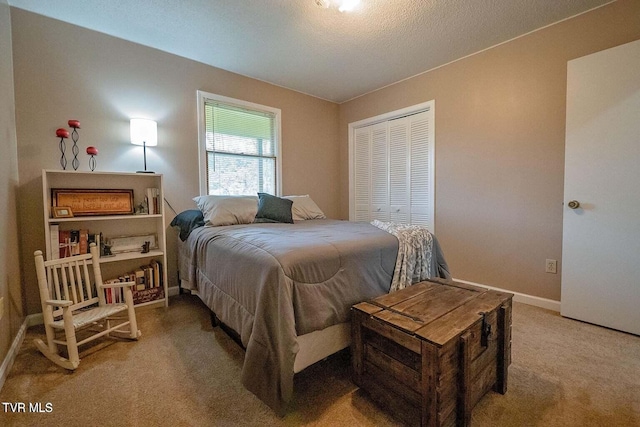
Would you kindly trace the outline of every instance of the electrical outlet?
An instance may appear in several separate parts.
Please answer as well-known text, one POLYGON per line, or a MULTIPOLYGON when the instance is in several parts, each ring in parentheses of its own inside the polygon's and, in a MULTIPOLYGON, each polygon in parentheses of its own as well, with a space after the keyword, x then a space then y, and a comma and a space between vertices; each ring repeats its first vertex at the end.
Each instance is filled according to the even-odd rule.
POLYGON ((0 297, 0 319, 2 319, 4 315, 4 297, 0 297))
POLYGON ((557 274, 557 261, 555 260, 550 259, 546 259, 546 263, 545 272, 548 273, 557 274))

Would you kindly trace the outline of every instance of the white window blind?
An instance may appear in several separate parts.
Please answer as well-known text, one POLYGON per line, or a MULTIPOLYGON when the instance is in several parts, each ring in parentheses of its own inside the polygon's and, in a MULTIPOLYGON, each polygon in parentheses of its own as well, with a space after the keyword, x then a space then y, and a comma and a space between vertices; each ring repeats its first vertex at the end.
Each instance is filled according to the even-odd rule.
POLYGON ((277 195, 277 129, 275 112, 254 109, 205 98, 204 103, 204 114, 206 165, 206 183, 207 195, 255 195, 258 191, 277 195))

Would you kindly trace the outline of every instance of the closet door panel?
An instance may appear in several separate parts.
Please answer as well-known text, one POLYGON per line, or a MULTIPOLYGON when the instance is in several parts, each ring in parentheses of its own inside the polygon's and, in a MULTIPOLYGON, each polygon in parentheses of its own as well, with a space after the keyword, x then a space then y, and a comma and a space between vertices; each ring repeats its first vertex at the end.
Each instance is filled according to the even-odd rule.
POLYGON ((371 185, 371 134, 370 129, 366 128, 356 129, 355 135, 354 152, 354 190, 355 210, 354 221, 370 221, 371 199, 370 189, 371 185))
POLYGON ((390 216, 388 206, 384 205, 386 206, 373 206, 371 212, 370 211, 371 220, 378 219, 376 220, 385 221, 390 221, 390 216))
POLYGON ((430 230, 434 230, 433 205, 434 196, 433 191, 434 186, 431 178, 433 175, 433 152, 431 154, 433 133, 431 115, 427 112, 409 116, 410 124, 409 128, 410 186, 410 220, 412 224, 427 226, 430 230))
POLYGON ((405 206, 391 205, 390 207, 389 220, 395 222, 406 224, 410 224, 410 217, 407 205, 405 206))
POLYGON ((388 159, 389 143, 387 123, 382 123, 371 126, 371 208, 372 218, 382 220, 388 221, 389 206, 389 170, 388 159))
POLYGON ((390 220, 395 222, 408 223, 410 219, 408 210, 410 193, 409 189, 410 183, 409 171, 410 167, 409 156, 409 122, 408 118, 402 118, 389 121, 389 188, 390 220))

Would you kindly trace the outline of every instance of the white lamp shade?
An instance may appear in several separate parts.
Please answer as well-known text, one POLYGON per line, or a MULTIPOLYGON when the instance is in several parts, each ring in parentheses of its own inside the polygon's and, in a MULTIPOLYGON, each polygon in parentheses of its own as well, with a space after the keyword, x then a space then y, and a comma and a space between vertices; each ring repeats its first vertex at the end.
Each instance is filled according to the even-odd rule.
POLYGON ((157 146, 157 122, 146 119, 130 119, 130 131, 131 143, 136 145, 157 146))

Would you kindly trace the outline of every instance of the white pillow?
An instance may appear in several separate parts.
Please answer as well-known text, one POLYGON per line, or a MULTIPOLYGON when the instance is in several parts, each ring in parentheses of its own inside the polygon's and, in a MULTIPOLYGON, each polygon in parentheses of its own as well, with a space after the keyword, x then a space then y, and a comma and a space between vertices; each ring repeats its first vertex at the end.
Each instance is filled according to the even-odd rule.
POLYGON ((258 196, 224 196, 208 195, 206 196, 200 196, 193 198, 204 217, 205 225, 219 226, 224 225, 248 224, 254 221, 258 208, 258 196))
POLYGON ((310 197, 309 195, 297 195, 295 196, 286 196, 282 197, 293 201, 292 210, 292 215, 294 220, 326 219, 326 216, 322 211, 310 197))

